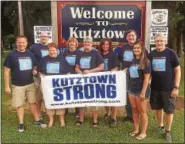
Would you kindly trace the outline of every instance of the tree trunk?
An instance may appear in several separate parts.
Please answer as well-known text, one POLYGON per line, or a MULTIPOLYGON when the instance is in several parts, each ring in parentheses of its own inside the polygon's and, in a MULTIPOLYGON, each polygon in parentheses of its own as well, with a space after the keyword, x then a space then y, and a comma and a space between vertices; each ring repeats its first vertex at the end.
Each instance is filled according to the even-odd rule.
POLYGON ((179 57, 181 56, 183 48, 183 33, 181 31, 179 36, 178 34, 177 47, 177 53, 179 57))
POLYGON ((1 40, 1 51, 2 57, 4 55, 4 51, 3 40, 1 40))

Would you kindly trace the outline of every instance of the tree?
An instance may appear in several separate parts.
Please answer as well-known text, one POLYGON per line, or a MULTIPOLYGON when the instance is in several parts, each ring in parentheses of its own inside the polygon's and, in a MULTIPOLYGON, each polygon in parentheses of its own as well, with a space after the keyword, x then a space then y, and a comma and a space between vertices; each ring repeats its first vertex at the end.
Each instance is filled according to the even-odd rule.
POLYGON ((152 8, 155 9, 168 9, 169 13, 168 22, 169 31, 168 42, 169 47, 170 47, 177 51, 178 56, 181 56, 182 51, 183 47, 184 39, 184 33, 185 29, 184 25, 185 17, 184 19, 185 11, 185 4, 184 2, 172 1, 153 1, 152 4, 152 8))
MULTIPOLYGON (((51 10, 50 1, 22 1, 22 7, 24 26, 24 32, 27 37, 28 37, 29 43, 33 43, 34 39, 33 30, 33 26, 36 25, 51 25, 51 10)), ((2 18, 7 19, 9 23, 13 26, 13 31, 14 35, 17 35, 18 33, 18 6, 16 1, 9 1, 5 2, 1 2, 5 4, 2 5, 2 10, 4 11, 4 15, 2 15, 2 18)), ((6 25, 2 25, 2 29, 7 29, 7 27, 6 25)))

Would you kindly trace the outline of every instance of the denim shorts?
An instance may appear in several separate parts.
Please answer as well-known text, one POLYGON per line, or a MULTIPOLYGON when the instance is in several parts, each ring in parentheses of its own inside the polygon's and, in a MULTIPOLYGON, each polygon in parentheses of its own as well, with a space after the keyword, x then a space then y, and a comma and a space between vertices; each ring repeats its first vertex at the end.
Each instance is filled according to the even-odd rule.
MULTIPOLYGON (((129 89, 128 92, 129 95, 134 95, 138 97, 140 96, 141 91, 133 90, 129 89)), ((148 87, 146 91, 145 96, 147 98, 151 97, 150 96, 151 91, 149 87, 148 87)))

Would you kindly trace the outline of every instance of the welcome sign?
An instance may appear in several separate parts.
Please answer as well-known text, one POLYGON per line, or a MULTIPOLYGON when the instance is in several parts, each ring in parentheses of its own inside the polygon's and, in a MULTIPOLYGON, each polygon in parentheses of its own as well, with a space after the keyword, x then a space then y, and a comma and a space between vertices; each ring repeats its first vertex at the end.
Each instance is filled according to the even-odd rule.
POLYGON ((145 18, 144 20, 145 12, 145 2, 82 2, 58 2, 58 21, 59 43, 62 41, 66 41, 70 37, 76 37, 81 43, 85 36, 89 36, 93 37, 94 41, 96 46, 100 40, 104 38, 111 38, 114 43, 112 44, 118 44, 126 42, 125 37, 125 33, 130 29, 136 30, 138 34, 138 38, 143 39, 144 28, 145 18))
POLYGON ((65 75, 61 75, 45 76, 41 77, 41 81, 45 105, 47 109, 71 108, 78 107, 102 106, 122 106, 126 105, 126 75, 127 74, 122 71, 117 71, 119 72, 102 72, 83 75, 79 74, 65 75))

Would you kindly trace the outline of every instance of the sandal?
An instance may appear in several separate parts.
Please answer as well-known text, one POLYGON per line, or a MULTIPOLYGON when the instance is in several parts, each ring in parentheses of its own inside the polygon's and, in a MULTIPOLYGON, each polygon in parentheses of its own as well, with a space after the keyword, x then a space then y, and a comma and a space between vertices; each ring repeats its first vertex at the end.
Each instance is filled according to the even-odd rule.
POLYGON ((97 122, 93 122, 93 127, 95 127, 93 128, 98 127, 98 123, 97 122))
POLYGON ((79 121, 77 121, 76 124, 76 126, 80 126, 85 122, 79 121))
POLYGON ((145 138, 147 136, 145 135, 139 135, 135 138, 138 140, 141 140, 145 138))
POLYGON ((128 134, 132 137, 136 136, 139 132, 135 133, 137 132, 132 132, 128 134))

